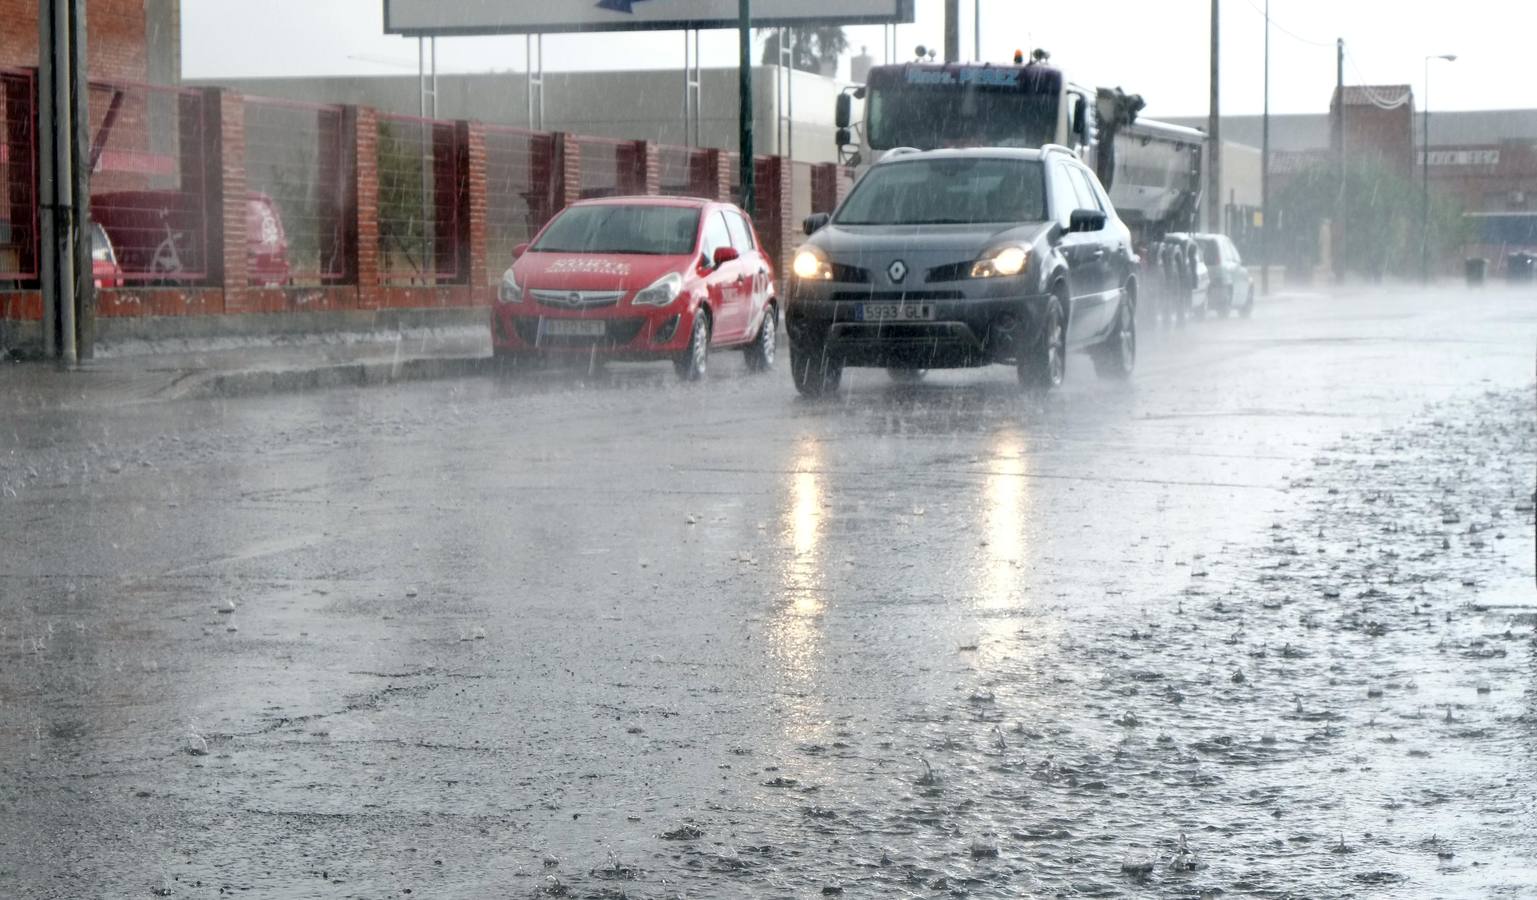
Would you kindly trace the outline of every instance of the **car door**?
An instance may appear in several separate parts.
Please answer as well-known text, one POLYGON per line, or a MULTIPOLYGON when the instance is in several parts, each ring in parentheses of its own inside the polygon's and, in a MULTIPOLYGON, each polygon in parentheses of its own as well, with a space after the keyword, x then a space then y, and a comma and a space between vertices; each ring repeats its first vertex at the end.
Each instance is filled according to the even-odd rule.
POLYGON ((719 209, 709 209, 702 227, 702 263, 705 267, 704 279, 708 295, 712 322, 712 344, 719 345, 740 341, 744 327, 740 288, 738 282, 741 269, 737 259, 718 266, 714 264, 716 249, 732 247, 730 233, 723 214, 719 209))
POLYGON ((742 300, 744 322, 741 339, 745 341, 757 336, 759 323, 770 294, 769 267, 756 240, 752 229, 742 212, 728 208, 724 213, 733 244, 739 253, 738 266, 738 285, 742 300))
POLYGON ((1230 238, 1224 236, 1220 239, 1223 249, 1225 266, 1230 274, 1230 282, 1233 286, 1232 301, 1237 306, 1244 305, 1251 289, 1251 276, 1243 264, 1240 254, 1230 238))
POLYGON ((1048 201, 1051 216, 1063 230, 1057 246, 1069 268, 1068 285, 1070 304, 1067 340, 1072 345, 1087 335, 1086 307, 1091 303, 1087 298, 1095 292, 1091 269, 1093 245, 1089 235, 1070 231, 1070 215, 1078 206, 1079 200, 1066 164, 1059 160, 1051 160, 1048 164, 1048 201))
POLYGON ((1109 281, 1110 263, 1107 244, 1109 239, 1109 211, 1102 208, 1090 183, 1087 169, 1079 165, 1068 165, 1067 170, 1077 198, 1076 208, 1100 212, 1106 215, 1106 228, 1099 231, 1079 234, 1082 246, 1078 265, 1083 268, 1081 282, 1084 294, 1075 305, 1080 305, 1083 319, 1081 336, 1087 338, 1098 334, 1108 327, 1110 319, 1114 312, 1114 298, 1109 281))

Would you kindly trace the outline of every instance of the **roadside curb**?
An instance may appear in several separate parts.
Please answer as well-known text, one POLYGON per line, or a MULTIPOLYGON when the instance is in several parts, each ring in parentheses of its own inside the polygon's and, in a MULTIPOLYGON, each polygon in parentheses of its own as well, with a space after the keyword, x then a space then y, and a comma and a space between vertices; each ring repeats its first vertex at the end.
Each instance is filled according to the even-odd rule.
POLYGON ((482 374, 491 370, 494 360, 491 356, 417 358, 395 361, 361 362, 293 369, 210 372, 179 379, 156 394, 156 399, 218 399, 304 392, 337 387, 371 386, 400 382, 444 379, 482 374))

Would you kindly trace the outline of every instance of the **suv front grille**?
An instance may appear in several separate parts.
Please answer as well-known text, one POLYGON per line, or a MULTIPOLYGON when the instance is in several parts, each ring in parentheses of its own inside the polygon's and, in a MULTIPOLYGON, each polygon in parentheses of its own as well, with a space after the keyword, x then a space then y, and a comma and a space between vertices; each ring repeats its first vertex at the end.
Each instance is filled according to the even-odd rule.
POLYGON ((951 290, 941 291, 839 291, 832 294, 831 299, 835 301, 892 302, 912 302, 962 300, 964 296, 962 292, 951 290))

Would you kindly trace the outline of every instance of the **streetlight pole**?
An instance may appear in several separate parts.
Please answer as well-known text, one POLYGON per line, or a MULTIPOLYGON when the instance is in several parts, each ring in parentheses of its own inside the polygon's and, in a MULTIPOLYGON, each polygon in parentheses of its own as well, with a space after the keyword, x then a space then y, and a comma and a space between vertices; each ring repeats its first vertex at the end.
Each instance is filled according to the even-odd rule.
POLYGON ((982 32, 981 23, 981 10, 982 0, 975 0, 974 5, 974 55, 973 60, 976 62, 982 62, 981 45, 981 36, 982 32))
POLYGON ((1430 115, 1429 92, 1429 79, 1430 61, 1435 60, 1454 62, 1458 58, 1456 54, 1427 55, 1424 60, 1424 108, 1422 112, 1422 208, 1421 275, 1422 283, 1428 284, 1430 275, 1430 265, 1428 240, 1429 220, 1429 194, 1428 190, 1429 158, 1429 125, 1430 115))
POLYGON ((1264 97, 1263 102, 1261 196, 1261 281, 1262 293, 1267 297, 1270 293, 1270 280, 1269 275, 1271 247, 1270 234, 1272 226, 1269 203, 1270 124, 1269 120, 1270 40, 1269 0, 1266 0, 1264 12, 1265 25, 1264 42, 1264 97))

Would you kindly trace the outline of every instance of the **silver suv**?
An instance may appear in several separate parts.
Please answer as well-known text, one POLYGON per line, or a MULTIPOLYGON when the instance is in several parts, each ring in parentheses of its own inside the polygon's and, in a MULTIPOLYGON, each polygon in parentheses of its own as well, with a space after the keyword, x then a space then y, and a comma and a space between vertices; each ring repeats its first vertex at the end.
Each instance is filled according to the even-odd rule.
POLYGON ((786 317, 794 382, 802 394, 815 396, 837 390, 844 366, 885 366, 894 378, 908 381, 930 368, 1012 364, 1027 387, 1050 388, 1061 385, 1068 350, 1088 349, 1101 376, 1126 379, 1134 367, 1136 283, 1130 235, 1092 171, 1063 147, 1041 149, 972 149, 892 152, 872 167, 833 214, 808 217, 805 224, 809 239, 795 254, 786 317))

